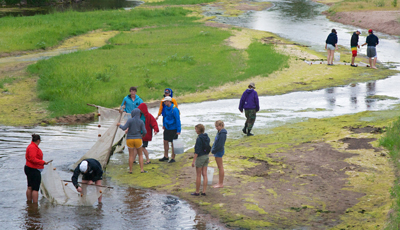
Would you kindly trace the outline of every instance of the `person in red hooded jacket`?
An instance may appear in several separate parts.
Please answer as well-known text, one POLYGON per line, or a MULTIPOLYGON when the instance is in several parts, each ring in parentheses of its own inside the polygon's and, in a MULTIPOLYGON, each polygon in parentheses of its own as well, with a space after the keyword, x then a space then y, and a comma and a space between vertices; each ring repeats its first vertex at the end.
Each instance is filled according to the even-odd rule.
POLYGON ((26 193, 27 201, 30 202, 37 203, 39 194, 38 192, 40 187, 41 181, 41 172, 44 168, 44 165, 46 165, 51 161, 47 162, 43 160, 43 154, 41 150, 38 146, 40 144, 41 140, 40 136, 36 134, 32 134, 32 140, 31 144, 27 147, 25 156, 26 160, 26 164, 24 168, 25 173, 27 177, 27 185, 28 185, 26 193))
POLYGON ((147 133, 142 139, 143 141, 143 146, 142 144, 144 154, 145 154, 146 159, 146 163, 144 164, 150 164, 151 162, 149 158, 149 154, 146 148, 148 147, 148 142, 152 140, 152 131, 154 128, 154 135, 156 135, 159 131, 158 124, 156 120, 148 111, 147 105, 145 103, 141 103, 138 107, 138 108, 144 116, 145 118, 145 126, 147 133))

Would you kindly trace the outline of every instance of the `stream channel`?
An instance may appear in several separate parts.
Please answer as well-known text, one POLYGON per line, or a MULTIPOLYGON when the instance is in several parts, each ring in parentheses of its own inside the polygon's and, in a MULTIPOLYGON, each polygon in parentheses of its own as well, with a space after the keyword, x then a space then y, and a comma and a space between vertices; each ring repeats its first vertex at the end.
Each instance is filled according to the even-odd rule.
MULTIPOLYGON (((23 170, 25 150, 30 141, 30 135, 35 132, 43 137, 40 147, 43 151, 45 160, 54 159, 53 165, 58 168, 61 178, 68 179, 72 176, 67 167, 78 160, 96 142, 99 129, 96 122, 85 125, 33 127, 16 127, 0 126, 0 166, 1 180, 0 219, 1 229, 125 229, 134 227, 140 229, 219 229, 223 228, 219 223, 204 215, 200 215, 185 201, 167 194, 160 194, 153 191, 115 185, 111 179, 105 175, 103 183, 115 188, 103 196, 103 204, 89 207, 80 207, 53 205, 40 196, 39 208, 28 206, 25 201, 26 180, 23 170)), ((285 124, 303 121, 312 118, 330 117, 361 112, 368 110, 385 110, 398 103, 400 100, 376 100, 366 98, 373 95, 383 95, 400 98, 400 74, 381 80, 354 84, 347 86, 330 88, 308 92, 297 92, 281 95, 260 97, 261 110, 258 114, 254 131, 255 135, 270 133, 271 128, 285 124)), ((339 44, 347 47, 352 33, 356 28, 329 21, 320 13, 328 8, 326 6, 306 0, 276 1, 273 8, 259 12, 248 12, 242 16, 229 18, 218 16, 217 10, 207 6, 205 15, 217 15, 216 21, 261 30, 270 31, 295 42, 310 46, 319 51, 323 50, 325 39, 332 27, 338 30, 339 44)), ((241 130, 245 117, 237 110, 239 99, 222 100, 180 105, 182 130, 180 138, 184 140, 186 149, 192 148, 195 140, 194 124, 203 123, 212 140, 217 132, 213 127, 213 121, 220 119, 224 121, 230 139, 242 138, 241 130)), ((377 33, 381 41, 377 48, 379 61, 392 62, 400 59, 398 37, 377 33)), ((162 135, 156 135, 149 147, 150 156, 154 161, 162 156, 162 135)), ((109 164, 120 164, 127 161, 127 150, 122 154, 114 154, 109 164)), ((155 108, 148 111, 154 115, 157 112, 155 108)), ((361 35, 360 42, 364 41, 365 37, 361 35)))

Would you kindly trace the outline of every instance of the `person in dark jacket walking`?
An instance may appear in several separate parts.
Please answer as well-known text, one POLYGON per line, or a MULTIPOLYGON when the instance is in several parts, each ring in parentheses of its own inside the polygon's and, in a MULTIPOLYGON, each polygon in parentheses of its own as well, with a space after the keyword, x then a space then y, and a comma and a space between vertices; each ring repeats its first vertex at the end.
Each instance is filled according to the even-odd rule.
POLYGON ((208 181, 207 174, 207 169, 209 161, 209 153, 210 149, 209 148, 207 153, 207 146, 210 146, 210 139, 205 131, 205 129, 204 125, 200 124, 199 124, 195 126, 195 130, 198 135, 197 140, 196 138, 195 148, 194 159, 193 157, 192 167, 196 167, 196 191, 190 194, 196 196, 202 195, 205 196, 206 194, 206 190, 208 181), (199 193, 200 191, 201 177, 203 174, 203 188, 201 193, 199 193))
POLYGON ((148 111, 147 105, 145 103, 141 103, 138 108, 144 116, 145 118, 145 126, 147 133, 142 139, 143 141, 143 146, 142 144, 143 150, 143 152, 146 158, 146 162, 143 164, 150 164, 149 154, 146 148, 148 147, 148 142, 152 140, 153 128, 154 130, 154 135, 156 135, 159 131, 159 129, 158 124, 156 120, 148 111))
POLYGON ((211 151, 214 155, 219 171, 219 183, 213 186, 213 188, 223 188, 224 173, 223 162, 222 158, 225 152, 224 146, 226 141, 227 135, 227 131, 224 127, 224 122, 220 120, 219 120, 215 122, 215 127, 218 131, 218 132, 215 138, 211 151))
POLYGON ((359 29, 357 29, 357 31, 353 33, 352 37, 351 38, 350 44, 352 53, 351 65, 352 67, 356 67, 358 66, 354 64, 355 60, 355 58, 357 55, 357 48, 360 48, 360 45, 358 44, 359 38, 360 33, 361 35, 361 30, 359 29))
POLYGON ((248 87, 248 89, 246 89, 242 95, 240 102, 239 107, 240 112, 243 113, 243 108, 245 111, 245 115, 247 120, 246 120, 244 128, 242 129, 243 133, 247 134, 247 136, 251 136, 255 135, 251 133, 252 128, 256 119, 256 114, 259 110, 259 100, 257 92, 255 90, 255 85, 254 83, 250 83, 248 87))
POLYGON ((328 53, 327 58, 327 64, 329 65, 333 65, 333 61, 335 49, 337 50, 338 49, 337 46, 338 39, 336 30, 334 29, 332 29, 330 34, 328 36, 326 40, 325 50, 326 48, 328 53))
MULTIPOLYGON (((81 193, 85 193, 85 191, 83 191, 81 186, 78 182, 78 178, 81 173, 82 175, 82 183, 85 184, 92 184, 94 181, 95 185, 101 185, 103 172, 101 164, 95 159, 90 158, 83 160, 75 169, 73 175, 71 179, 73 184, 76 188, 77 191, 81 193)), ((98 202, 101 203, 102 199, 102 195, 98 198, 98 202)))
POLYGON ((369 34, 366 39, 366 42, 361 46, 368 44, 367 49, 367 55, 369 58, 369 63, 370 68, 377 69, 376 66, 377 58, 376 45, 380 44, 379 43, 379 40, 377 36, 373 34, 373 30, 371 28, 368 32, 369 34), (373 62, 372 60, 373 57, 373 62))

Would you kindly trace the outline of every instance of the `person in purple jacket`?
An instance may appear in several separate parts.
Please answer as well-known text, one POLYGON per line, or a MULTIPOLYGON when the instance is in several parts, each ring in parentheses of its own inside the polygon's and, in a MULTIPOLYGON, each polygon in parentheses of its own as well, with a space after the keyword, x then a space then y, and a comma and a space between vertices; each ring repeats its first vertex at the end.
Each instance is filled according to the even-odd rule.
POLYGON ((255 135, 251 133, 252 128, 256 119, 256 114, 259 110, 259 101, 257 92, 255 90, 255 85, 254 83, 250 83, 248 87, 248 89, 246 89, 242 95, 240 102, 239 107, 240 112, 243 113, 243 108, 245 111, 245 115, 247 119, 244 127, 242 130, 244 134, 247 134, 247 136, 253 136, 255 135))

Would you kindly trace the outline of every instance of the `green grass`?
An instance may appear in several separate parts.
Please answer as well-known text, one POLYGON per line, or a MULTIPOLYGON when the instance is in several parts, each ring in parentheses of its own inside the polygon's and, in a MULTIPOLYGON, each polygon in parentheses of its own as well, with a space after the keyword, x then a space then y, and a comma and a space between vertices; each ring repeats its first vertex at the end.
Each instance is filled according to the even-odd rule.
POLYGON ((215 2, 217 0, 163 0, 165 1, 156 2, 146 3, 146 5, 189 5, 205 3, 215 2))
POLYGON ((0 79, 0 89, 4 89, 4 85, 7 84, 13 83, 12 82, 16 79, 12 77, 8 77, 0 79))
POLYGON ((130 86, 138 86, 138 95, 146 101, 153 99, 160 99, 163 88, 170 87, 175 91, 175 96, 203 90, 239 80, 243 80, 256 75, 266 76, 274 71, 286 66, 289 57, 276 53, 272 45, 263 45, 257 42, 253 43, 247 50, 248 60, 243 51, 234 49, 226 44, 225 39, 231 36, 231 32, 204 26, 200 24, 181 25, 150 28, 135 32, 121 33, 110 40, 110 44, 103 47, 102 49, 78 52, 40 61, 27 69, 32 73, 39 74, 38 88, 39 98, 50 101, 49 110, 53 112, 53 116, 59 116, 69 114, 77 114, 91 112, 93 108, 86 106, 86 102, 109 107, 118 106, 127 94, 130 86))
POLYGON ((400 175, 399 176, 400 164, 400 117, 397 121, 393 122, 392 127, 388 128, 386 133, 384 137, 380 139, 380 145, 383 146, 389 150, 389 155, 390 155, 396 170, 397 179, 391 191, 391 195, 395 200, 392 208, 393 208, 394 212, 390 215, 389 222, 386 229, 399 229, 400 223, 400 186, 398 182, 400 175))
POLYGON ((190 23, 193 19, 185 16, 189 11, 179 8, 166 8, 164 9, 136 9, 131 11, 121 10, 82 12, 69 11, 65 12, 57 12, 46 15, 37 15, 30 17, 6 17, 0 18, 0 53, 27 50, 43 49, 57 45, 64 39, 98 29, 127 31, 131 28, 149 26, 170 25, 180 23, 190 23))

